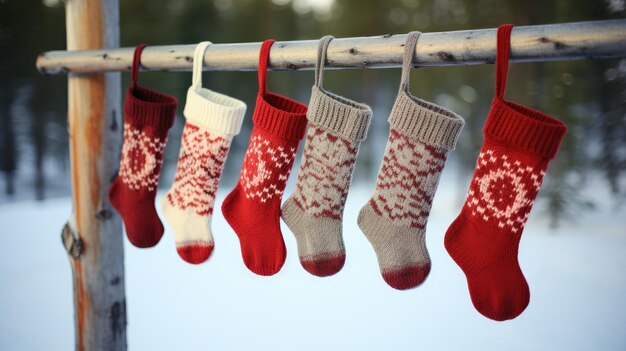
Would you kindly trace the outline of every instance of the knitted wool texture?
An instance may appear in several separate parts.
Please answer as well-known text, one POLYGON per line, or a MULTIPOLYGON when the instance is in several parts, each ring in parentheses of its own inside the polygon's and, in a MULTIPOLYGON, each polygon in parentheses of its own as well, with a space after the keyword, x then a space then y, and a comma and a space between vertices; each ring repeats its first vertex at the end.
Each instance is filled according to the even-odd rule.
POLYGON ((454 149, 456 142, 464 123, 460 116, 444 108, 412 96, 409 91, 409 76, 416 44, 420 33, 412 31, 407 37, 400 90, 389 118, 390 133, 374 192, 368 203, 361 209, 358 219, 359 226, 372 245, 376 253, 383 278, 387 284, 396 289, 408 289, 420 285, 430 273, 431 263, 425 243, 425 229, 434 195, 449 151, 454 149))
POLYGON ((512 24, 499 27, 497 36, 496 83, 496 95, 483 130, 484 140, 466 200, 461 212, 451 225, 445 236, 445 246, 450 255, 465 273, 472 302, 479 312, 489 318, 500 321, 511 319, 522 313, 529 303, 530 296, 529 287, 518 263, 518 248, 524 226, 538 192, 549 161, 555 156, 567 127, 558 120, 535 110, 504 100, 504 92, 506 81, 512 24))
POLYGON ((109 190, 109 197, 112 205, 122 217, 125 226, 128 239, 134 245, 141 248, 152 247, 158 243, 163 234, 163 226, 156 212, 154 204, 168 131, 173 124, 177 105, 176 98, 137 85, 137 78, 139 69, 141 52, 146 45, 142 44, 136 47, 131 73, 131 85, 128 89, 124 109, 124 134, 119 173, 109 190))
POLYGON ((161 202, 162 210, 166 219, 173 228, 177 252, 182 259, 193 264, 202 263, 210 257, 214 246, 211 224, 215 197, 224 162, 229 151, 232 140, 240 131, 246 109, 244 102, 202 87, 202 70, 204 54, 211 42, 202 42, 197 45, 194 56, 194 64, 192 84, 188 91, 184 114, 186 122, 183 132, 180 153, 173 185, 161 202))
POLYGON ((293 233, 297 241, 298 251, 302 266, 310 273, 317 276, 328 276, 336 273, 343 267, 345 260, 345 251, 342 234, 342 221, 344 207, 360 143, 366 136, 372 113, 371 109, 367 106, 333 94, 322 88, 323 70, 328 46, 333 37, 327 36, 320 40, 315 75, 315 80, 307 114, 309 122, 306 138, 306 142, 296 185, 296 190, 282 207, 282 217, 293 233))
POLYGON ((250 144, 247 149, 239 180, 234 190, 227 196, 222 205, 224 217, 236 233, 240 241, 243 260, 248 269, 259 275, 273 275, 281 269, 286 257, 286 250, 280 227, 280 205, 285 186, 293 164, 300 140, 303 138, 307 122, 306 118, 307 106, 283 96, 266 91, 266 73, 269 57, 270 48, 274 41, 269 39, 262 44, 259 61, 259 92, 253 117, 253 127, 250 144))

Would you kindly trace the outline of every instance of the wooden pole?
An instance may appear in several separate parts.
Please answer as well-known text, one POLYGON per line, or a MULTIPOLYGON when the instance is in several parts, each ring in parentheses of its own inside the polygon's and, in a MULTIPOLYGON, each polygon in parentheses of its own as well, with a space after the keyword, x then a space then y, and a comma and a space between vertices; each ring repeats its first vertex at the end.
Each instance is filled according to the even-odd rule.
MULTIPOLYGON (((108 190, 119 163, 119 149, 121 144, 120 73, 94 74, 70 74, 68 78, 68 117, 70 144, 73 213, 63 231, 62 238, 69 255, 73 273, 75 312, 75 328, 76 350, 126 350, 126 313, 122 224, 108 200, 108 190)), ((67 50, 86 50, 119 47, 119 0, 66 0, 67 50)))
MULTIPOLYGON (((515 62, 618 58, 626 56, 626 19, 609 20, 514 27, 511 36, 511 60, 515 62)), ((420 36, 416 49, 415 66, 441 66, 495 63, 496 41, 496 28, 486 29, 425 33, 420 36)), ((401 67, 406 35, 402 34, 336 39, 329 44, 326 69, 353 69, 401 67)), ((96 50, 76 52, 58 51, 43 52, 37 59, 37 67, 42 74, 62 74, 72 72, 98 72, 130 70, 134 48, 119 48, 110 50, 96 50)), ((256 70, 261 43, 213 44, 206 50, 203 70, 256 70)), ((272 46, 269 68, 275 70, 314 69, 318 44, 317 40, 281 41, 272 46)), ((194 45, 148 46, 143 52, 141 60, 143 71, 191 71, 194 45)))

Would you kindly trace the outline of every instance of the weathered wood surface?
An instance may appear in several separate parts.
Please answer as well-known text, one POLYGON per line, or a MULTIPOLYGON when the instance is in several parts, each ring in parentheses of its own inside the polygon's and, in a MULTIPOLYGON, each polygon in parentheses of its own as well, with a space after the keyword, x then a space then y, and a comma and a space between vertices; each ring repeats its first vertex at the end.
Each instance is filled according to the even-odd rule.
MULTIPOLYGON (((626 19, 515 27, 511 37, 511 61, 543 61, 626 57, 626 19)), ((448 32, 425 33, 421 35, 416 48, 415 64, 419 66, 435 66, 495 63, 496 29, 480 29, 448 32)), ((405 34, 354 38, 337 38, 330 43, 327 56, 329 69, 401 67, 405 34)), ((42 74, 61 74, 71 72, 97 72, 130 70, 134 48, 119 48, 108 50, 94 50, 78 52, 56 51, 44 52, 37 58, 37 67, 42 74)), ((204 70, 256 70, 261 43, 237 43, 233 44, 214 44, 207 49, 204 60, 204 70)), ((314 69, 317 52, 318 40, 277 42, 272 48, 269 68, 275 70, 314 69)), ((148 46, 142 54, 142 69, 150 71, 191 71, 195 45, 148 46)))
MULTIPOLYGON (((62 238, 67 249, 73 272, 75 315, 76 350, 126 350, 126 314, 122 225, 119 217, 113 210, 108 200, 108 188, 118 166, 121 141, 120 73, 94 74, 69 74, 68 79, 68 122, 69 126, 73 214, 63 231, 62 238)), ((119 47, 119 0, 66 0, 67 50, 88 50, 119 47)))

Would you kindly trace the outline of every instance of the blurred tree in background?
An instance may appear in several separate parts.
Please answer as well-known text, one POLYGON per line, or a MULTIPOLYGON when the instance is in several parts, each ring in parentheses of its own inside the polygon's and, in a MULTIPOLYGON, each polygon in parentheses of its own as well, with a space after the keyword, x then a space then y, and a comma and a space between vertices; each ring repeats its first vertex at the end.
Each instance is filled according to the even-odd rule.
MULTIPOLYGON (((206 39, 217 43, 262 41, 267 38, 282 40, 315 39, 327 34, 343 37, 404 33, 413 30, 432 32, 496 27, 502 23, 525 25, 623 18, 626 14, 626 0, 589 0, 504 2, 493 0, 213 0, 120 0, 122 46, 133 46, 142 41, 153 45, 199 42, 206 39)), ((506 97, 552 115, 567 123, 569 130, 558 156, 550 168, 540 195, 555 226, 560 219, 594 206, 580 191, 600 176, 618 205, 626 201, 626 60, 614 60, 511 64, 506 97)), ((0 166, 5 182, 0 200, 8 201, 34 189, 36 198, 43 199, 47 193, 68 195, 69 184, 67 176, 66 85, 65 77, 42 77, 35 70, 34 59, 39 51, 65 48, 64 4, 59 0, 0 0, 0 166)), ((482 129, 494 92, 494 67, 489 65, 421 68, 415 71, 411 82, 413 94, 450 108, 466 118, 466 126, 450 163, 459 167, 459 199, 463 199, 482 140, 482 129)), ((370 104, 374 111, 374 120, 368 137, 361 150, 354 181, 374 181, 387 137, 387 116, 393 103, 399 82, 399 69, 331 71, 326 74, 326 86, 338 94, 370 104)), ((246 100, 251 114, 257 89, 256 72, 205 72, 204 86, 246 100)), ((308 101, 313 75, 311 71, 271 73, 269 77, 269 87, 304 102, 308 101)), ((182 106, 191 78, 189 73, 151 73, 141 75, 141 83, 177 96, 182 106)), ((234 141, 223 178, 224 187, 236 181, 251 127, 251 120, 247 117, 242 134, 234 141)), ((180 107, 177 123, 170 135, 162 184, 170 184, 177 157, 183 121, 180 107)), ((129 79, 126 72, 123 78, 124 90, 129 79)))

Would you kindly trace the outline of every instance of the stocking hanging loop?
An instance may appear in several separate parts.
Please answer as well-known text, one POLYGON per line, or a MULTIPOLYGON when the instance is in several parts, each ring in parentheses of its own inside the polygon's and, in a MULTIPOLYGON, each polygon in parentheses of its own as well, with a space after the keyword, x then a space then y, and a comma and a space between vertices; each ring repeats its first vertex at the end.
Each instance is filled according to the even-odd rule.
POLYGON ((323 81, 323 71, 327 56, 327 51, 330 43, 334 38, 334 36, 328 35, 321 38, 319 42, 317 55, 316 59, 315 74, 315 78, 314 85, 321 88, 323 81))
POLYGON ((141 63, 141 54, 143 50, 147 45, 148 44, 140 44, 136 46, 134 53, 133 61, 131 69, 131 85, 133 88, 137 86, 137 83, 139 70, 141 63))
POLYGON ((212 43, 209 41, 204 41, 199 43, 198 43, 196 47, 194 52, 193 63, 192 82, 192 86, 197 89, 202 88, 202 70, 204 62, 204 57, 206 50, 212 43))
POLYGON ((496 71, 496 85, 495 89, 497 98, 503 99, 506 85, 510 50, 510 38, 513 25, 511 24, 504 24, 498 27, 497 36, 496 71))
POLYGON ((267 87, 266 89, 266 84, 267 68, 269 60, 269 56, 271 47, 276 41, 272 39, 268 39, 263 42, 260 51, 258 69, 258 73, 259 91, 263 97, 266 93, 267 87))
POLYGON ((415 50, 417 42, 421 32, 417 31, 408 32, 405 44, 403 58, 402 72, 400 88, 401 92, 403 90, 408 93, 409 91, 409 87, 410 75, 412 67, 413 58, 415 54, 415 50))

